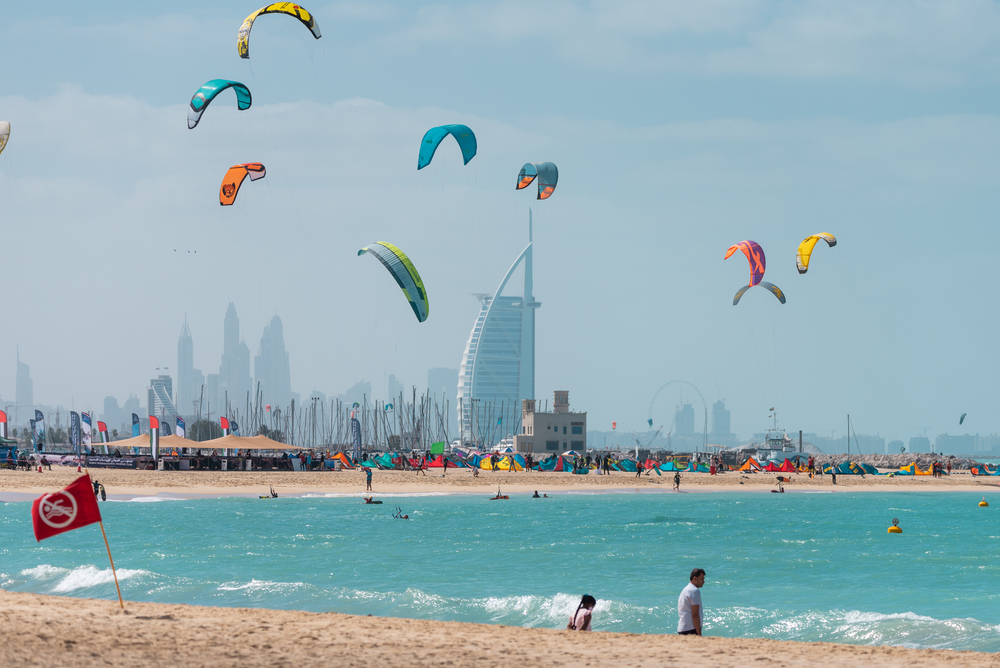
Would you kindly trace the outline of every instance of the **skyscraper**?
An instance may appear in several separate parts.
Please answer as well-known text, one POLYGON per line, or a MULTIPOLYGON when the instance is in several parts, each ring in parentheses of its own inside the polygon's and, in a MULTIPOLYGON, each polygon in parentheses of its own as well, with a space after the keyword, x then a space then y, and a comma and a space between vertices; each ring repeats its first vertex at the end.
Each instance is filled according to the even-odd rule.
POLYGON ((204 382, 203 371, 193 368, 193 340, 185 317, 183 326, 178 342, 178 349, 176 409, 180 415, 193 415, 199 413, 197 403, 201 395, 201 387, 204 382))
POLYGON ((683 403, 677 410, 675 414, 675 434, 679 436, 690 436, 694 434, 694 411, 691 403, 683 403))
POLYGON ((213 408, 214 415, 225 415, 228 409, 223 404, 227 398, 230 404, 243 405, 252 386, 250 370, 250 353, 246 343, 240 337, 240 326, 234 303, 229 303, 224 322, 224 342, 223 353, 220 365, 216 402, 213 408))
POLYGON ((17 357, 15 400, 17 405, 23 407, 27 408, 34 405, 33 394, 33 382, 30 376, 30 366, 20 361, 18 350, 17 357))
POLYGON ((148 390, 147 405, 150 411, 150 414, 160 418, 169 419, 177 415, 177 412, 173 400, 173 385, 172 378, 168 375, 161 375, 156 378, 151 380, 148 390))
POLYGON ((291 398, 289 355, 286 350, 283 335, 283 327, 280 319, 276 314, 265 327, 261 338, 259 351, 254 360, 254 378, 259 387, 264 404, 270 404, 276 407, 284 407, 290 404, 291 398))
POLYGON ((729 438, 731 432, 730 415, 730 411, 726 409, 723 401, 719 400, 713 404, 712 415, 712 435, 717 441, 720 438, 729 438))
POLYGON ((535 311, 540 305, 533 296, 531 215, 529 211, 529 242, 510 268, 493 295, 475 295, 480 299, 481 308, 472 330, 464 352, 458 379, 458 400, 457 411, 462 441, 471 441, 483 402, 494 402, 494 414, 499 413, 502 403, 504 411, 515 411, 519 417, 522 399, 534 399, 534 365, 535 311), (524 285, 523 295, 503 296, 503 289, 523 261, 524 285))

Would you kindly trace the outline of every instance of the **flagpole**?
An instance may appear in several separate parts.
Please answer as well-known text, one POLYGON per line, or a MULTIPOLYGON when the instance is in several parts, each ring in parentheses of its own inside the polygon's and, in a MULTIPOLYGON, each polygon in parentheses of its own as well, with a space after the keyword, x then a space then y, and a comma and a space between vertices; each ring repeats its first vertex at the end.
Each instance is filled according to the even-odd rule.
POLYGON ((99 523, 107 550, 116 586, 116 588, 120 604, 122 610, 124 610, 123 602, 119 584, 117 577, 112 555, 103 525, 103 521, 100 521, 99 523))
MULTIPOLYGON (((106 535, 102 519, 97 523, 99 523, 108 554, 118 597, 121 609, 124 611, 124 606, 119 584, 109 544, 106 535)), ((88 477, 89 479, 89 466, 86 471, 88 477)))

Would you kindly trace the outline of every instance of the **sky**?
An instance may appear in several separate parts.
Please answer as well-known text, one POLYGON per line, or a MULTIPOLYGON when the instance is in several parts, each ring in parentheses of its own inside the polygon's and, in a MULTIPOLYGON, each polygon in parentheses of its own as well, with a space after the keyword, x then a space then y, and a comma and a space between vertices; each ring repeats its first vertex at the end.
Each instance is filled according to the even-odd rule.
POLYGON ((367 379, 378 393, 389 373, 422 389, 428 367, 457 368, 479 306, 472 293, 492 292, 527 241, 528 209, 534 210, 537 397, 568 389, 573 409, 587 411, 590 429, 645 430, 648 418, 669 426, 678 400, 702 401, 673 380, 692 382, 709 404, 725 399, 738 435, 764 430, 772 406, 786 429, 841 436, 849 412, 856 431, 905 440, 917 434, 1000 433, 996 292, 1000 158, 1000 5, 992 2, 742 1, 509 1, 473 3, 349 2, 308 4, 323 32, 319 41, 294 19, 266 15, 253 26, 249 61, 236 52, 236 33, 254 3, 47 3, 44 11, 12 7, 0 28, 0 59, 7 64, 0 93, 0 119, 12 123, 11 139, 0 157, 0 217, 4 222, 5 323, 0 338, 0 396, 14 398, 16 352, 32 368, 35 402, 100 411, 105 395, 142 394, 159 366, 176 366, 176 341, 186 316, 194 339, 196 367, 217 372, 226 306, 234 302, 252 356, 268 319, 282 317, 294 391, 336 393, 367 379), (429 290, 430 318, 418 324, 394 282, 375 260, 355 253, 373 240, 391 241, 409 254, 429 290), (479 154, 465 167, 456 144, 444 142, 428 169, 415 170, 420 139, 429 126, 464 122, 478 135, 479 154), (787 305, 754 288, 733 308, 732 296, 750 277, 742 255, 723 260, 727 247, 745 238, 760 242, 768 257, 766 279, 786 291, 787 305), (252 109, 239 113, 231 93, 219 96, 193 131, 186 128, 186 104, 201 84, 216 77, 243 81, 253 93, 252 109), (513 186, 522 163, 555 161, 561 173, 556 194, 542 203, 513 186), (230 165, 251 161, 267 165, 267 178, 244 186, 234 207, 217 205, 220 179, 230 165), (837 247, 818 246, 807 275, 794 270, 795 248, 817 231, 836 234, 837 247))

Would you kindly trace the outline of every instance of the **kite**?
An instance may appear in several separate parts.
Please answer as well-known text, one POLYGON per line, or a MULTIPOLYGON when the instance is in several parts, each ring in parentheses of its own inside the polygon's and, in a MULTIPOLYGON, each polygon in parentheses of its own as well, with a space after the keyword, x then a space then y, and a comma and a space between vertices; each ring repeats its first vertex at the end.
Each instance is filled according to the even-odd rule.
POLYGON ((379 241, 358 251, 358 257, 369 252, 381 262, 394 278, 406 297, 419 323, 427 319, 429 312, 429 305, 427 295, 419 274, 409 258, 398 248, 387 242, 379 241))
POLYGON ((5 147, 10 135, 10 123, 6 121, 0 121, 0 154, 5 147))
POLYGON ((831 247, 836 246, 837 242, 836 238, 832 234, 826 233, 819 233, 808 237, 799 245, 796 256, 796 263, 799 274, 804 274, 807 272, 812 252, 818 241, 822 239, 831 247))
POLYGON ((477 141, 474 133, 469 127, 459 124, 454 124, 431 128, 426 132, 422 140, 418 156, 418 170, 427 166, 431 161, 441 141, 449 134, 455 138, 462 152, 464 162, 466 166, 477 153, 477 141))
POLYGON ((280 2, 268 5, 250 14, 244 21, 239 29, 237 46, 240 57, 244 59, 249 59, 249 36, 256 17, 267 14, 283 14, 291 16, 297 19, 312 32, 315 39, 321 39, 320 29, 314 17, 304 8, 296 4, 288 2, 280 2))
POLYGON ((553 193, 556 187, 558 180, 558 168, 554 163, 548 162, 543 163, 527 163, 522 167, 518 177, 516 189, 521 190, 531 184, 537 177, 538 185, 538 191, 537 200, 543 200, 549 198, 553 193))
MULTIPOLYGON (((782 304, 786 304, 786 299, 782 290, 773 284, 765 281, 760 283, 760 287, 764 288, 771 292, 780 302, 782 304)), ((735 306, 737 305, 742 297, 752 286, 750 285, 746 285, 739 290, 734 297, 733 304, 735 306)))
POLYGON ((959 424, 962 425, 967 414, 968 413, 963 413, 960 418, 959 424))
POLYGON ((750 265, 751 277, 749 285, 751 287, 758 285, 763 278, 765 272, 766 262, 764 252, 760 245, 756 242, 748 240, 744 240, 729 247, 723 259, 727 259, 734 254, 737 250, 741 250, 747 258, 750 265))
POLYGON ((220 187, 220 205, 224 206, 231 205, 234 203, 242 184, 248 175, 253 182, 266 176, 266 169, 262 163, 246 163, 244 164, 232 166, 227 172, 220 187))
POLYGON ((242 111, 250 108, 252 100, 250 91, 243 83, 221 79, 216 79, 207 82, 200 88, 192 98, 187 118, 189 129, 193 129, 197 126, 204 111, 217 95, 229 88, 233 89, 237 97, 238 109, 242 111))

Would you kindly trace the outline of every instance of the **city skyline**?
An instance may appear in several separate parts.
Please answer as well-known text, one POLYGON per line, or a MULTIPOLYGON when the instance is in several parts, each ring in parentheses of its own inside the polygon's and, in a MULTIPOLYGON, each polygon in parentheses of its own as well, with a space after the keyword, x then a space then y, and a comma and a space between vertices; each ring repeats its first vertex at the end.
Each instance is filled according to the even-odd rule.
POLYGON ((303 41, 282 21, 263 22, 253 65, 233 59, 233 17, 246 9, 229 0, 196 9, 163 2, 87 7, 55 0, 58 27, 25 12, 0 27, 0 54, 12 63, 31 51, 33 67, 11 70, 0 98, 0 118, 11 123, 10 139, 0 158, 0 200, 6 203, 10 274, 28 278, 6 304, 11 313, 0 348, 0 394, 16 396, 17 357, 30 366, 35 403, 99 411, 105 396, 142 395, 157 367, 176 367, 177 336, 186 313, 195 338, 193 369, 217 373, 226 306, 234 302, 249 349, 279 310, 294 389, 338 392, 365 378, 379 391, 390 372, 407 385, 421 385, 428 368, 455 368, 480 307, 469 294, 490 292, 524 246, 524 219, 534 209, 535 285, 546 306, 537 313, 535 395, 565 388, 587 410, 590 427, 646 428, 649 400, 664 382, 683 377, 698 386, 709 404, 725 398, 738 433, 762 430, 772 405, 789 421, 829 435, 851 415, 859 430, 906 442, 915 435, 954 432, 1000 433, 993 369, 1000 361, 991 291, 1000 264, 994 179, 1000 157, 1000 71, 991 64, 1000 6, 958 2, 942 22, 915 5, 867 3, 709 6, 690 13, 668 3, 618 15, 599 4, 571 4, 571 21, 494 20, 511 14, 495 3, 461 6, 447 19, 434 4, 387 2, 367 11, 347 2, 313 8, 329 39, 303 41), (379 238, 404 249, 423 279, 432 309, 420 324, 384 268, 355 254, 379 238), (223 75, 253 81, 253 108, 214 104, 196 129, 187 129, 185 108, 199 84, 223 75), (757 241, 767 253, 767 278, 788 296, 784 306, 763 290, 750 290, 734 308, 732 294, 748 280, 743 258, 722 259, 727 247, 744 239, 757 241), (460 122, 475 130, 480 152, 466 165, 454 141, 443 143, 428 168, 416 170, 417 148, 427 128, 460 122), (559 166, 559 189, 544 202, 515 189, 517 171, 528 161, 551 161, 559 166), (247 161, 267 164, 267 178, 245 187, 232 207, 218 206, 219 179, 231 165, 247 161), (818 247, 806 275, 795 271, 795 248, 817 231, 836 234, 836 248, 818 247), (551 74, 533 79, 510 65, 510 49, 532 49, 551 74), (139 37, 152 34, 158 48, 144 48, 139 37), (446 69, 457 78, 425 76, 446 69))

